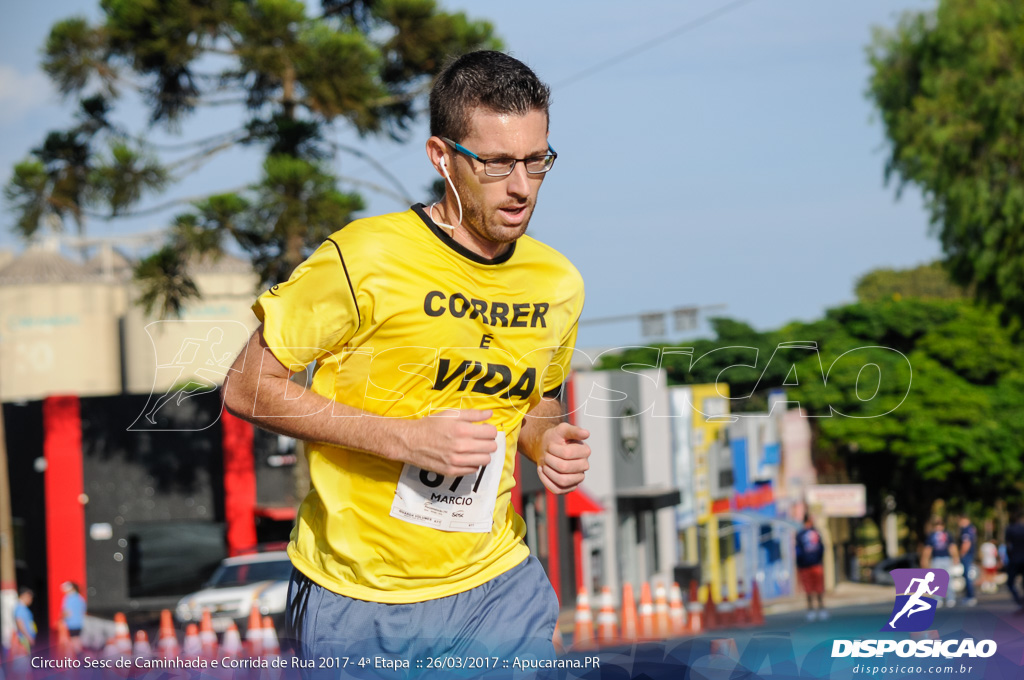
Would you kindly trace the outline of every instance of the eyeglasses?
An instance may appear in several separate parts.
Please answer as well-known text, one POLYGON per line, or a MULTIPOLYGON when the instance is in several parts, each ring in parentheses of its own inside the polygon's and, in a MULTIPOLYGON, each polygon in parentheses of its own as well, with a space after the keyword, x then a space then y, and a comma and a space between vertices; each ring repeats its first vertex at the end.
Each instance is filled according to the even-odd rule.
POLYGON ((549 143, 548 148, 549 154, 520 159, 506 158, 484 159, 457 143, 447 138, 441 137, 443 141, 459 153, 483 163, 485 174, 492 177, 504 177, 510 175, 513 171, 517 162, 524 162, 527 173, 532 174, 542 174, 548 172, 553 166, 557 154, 549 143))

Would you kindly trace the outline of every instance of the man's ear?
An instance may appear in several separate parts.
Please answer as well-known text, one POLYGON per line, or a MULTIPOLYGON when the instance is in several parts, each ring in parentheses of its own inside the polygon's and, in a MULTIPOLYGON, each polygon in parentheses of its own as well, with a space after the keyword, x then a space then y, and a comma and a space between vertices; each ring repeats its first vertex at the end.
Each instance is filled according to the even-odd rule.
POLYGON ((436 136, 431 136, 426 143, 426 150, 428 158, 438 173, 443 177, 445 173, 442 170, 442 161, 445 161, 448 149, 444 141, 436 136))

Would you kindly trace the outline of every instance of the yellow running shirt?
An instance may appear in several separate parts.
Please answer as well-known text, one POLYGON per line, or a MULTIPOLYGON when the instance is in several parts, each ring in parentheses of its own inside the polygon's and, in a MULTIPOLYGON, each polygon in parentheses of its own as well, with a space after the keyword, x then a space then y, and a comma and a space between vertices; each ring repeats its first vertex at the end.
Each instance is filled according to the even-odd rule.
POLYGON ((478 474, 453 479, 363 452, 308 441, 305 446, 313 486, 300 508, 288 551, 295 566, 316 583, 345 596, 383 603, 417 602, 463 592, 490 580, 526 559, 525 525, 510 503, 519 430, 524 415, 546 395, 556 394, 567 376, 583 299, 582 278, 568 260, 551 248, 525 235, 496 260, 487 260, 458 245, 417 206, 409 211, 354 221, 338 231, 294 271, 290 279, 261 295, 253 306, 269 348, 284 365, 297 372, 313 361, 317 364, 311 390, 334 400, 382 416, 419 418, 443 409, 494 409, 490 422, 498 428, 499 450, 478 474))

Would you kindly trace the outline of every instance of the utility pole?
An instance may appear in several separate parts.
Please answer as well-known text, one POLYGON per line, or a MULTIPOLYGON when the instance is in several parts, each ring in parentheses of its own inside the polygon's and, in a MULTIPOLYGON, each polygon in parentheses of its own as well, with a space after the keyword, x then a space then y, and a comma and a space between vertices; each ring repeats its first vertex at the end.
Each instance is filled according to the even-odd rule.
POLYGON ((10 484, 7 459, 6 439, 2 406, 2 393, 0 393, 0 618, 3 648, 8 648, 10 641, 10 633, 13 629, 13 612, 17 599, 17 588, 14 553, 13 529, 10 492, 10 484))

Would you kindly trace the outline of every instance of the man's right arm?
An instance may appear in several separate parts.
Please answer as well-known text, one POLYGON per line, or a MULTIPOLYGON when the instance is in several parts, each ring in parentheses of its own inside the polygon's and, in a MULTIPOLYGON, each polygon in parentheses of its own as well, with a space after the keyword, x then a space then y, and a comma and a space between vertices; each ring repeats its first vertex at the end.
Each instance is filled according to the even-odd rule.
POLYGON ((496 450, 496 427, 483 422, 491 416, 491 411, 470 410, 448 411, 418 419, 393 418, 378 416, 332 400, 302 387, 289 379, 292 375, 267 346, 260 326, 232 366, 225 384, 225 406, 231 414, 269 431, 299 439, 359 450, 387 459, 409 464, 444 475, 459 476, 470 474, 490 462, 490 454, 496 450))

